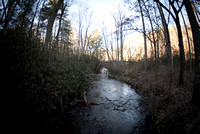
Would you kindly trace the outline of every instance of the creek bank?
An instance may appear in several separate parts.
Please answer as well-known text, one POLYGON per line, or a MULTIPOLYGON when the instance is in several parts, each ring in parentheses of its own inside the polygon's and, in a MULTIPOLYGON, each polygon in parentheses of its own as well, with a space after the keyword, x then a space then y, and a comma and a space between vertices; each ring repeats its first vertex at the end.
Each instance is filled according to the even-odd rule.
MULTIPOLYGON (((114 78, 118 80, 123 81, 127 83, 133 87, 138 94, 142 96, 141 100, 149 114, 145 118, 145 125, 147 129, 148 133, 163 133, 161 134, 176 133, 199 133, 199 118, 200 120, 199 108, 195 108, 190 105, 191 97, 191 91, 193 87, 191 82, 188 79, 183 87, 177 87, 174 83, 169 91, 169 71, 165 67, 158 69, 155 77, 155 70, 151 69, 145 70, 139 67, 131 66, 132 67, 127 67, 120 72, 121 73, 112 74, 111 78, 114 78)), ((179 81, 176 78, 178 74, 174 74, 173 81, 179 81)))

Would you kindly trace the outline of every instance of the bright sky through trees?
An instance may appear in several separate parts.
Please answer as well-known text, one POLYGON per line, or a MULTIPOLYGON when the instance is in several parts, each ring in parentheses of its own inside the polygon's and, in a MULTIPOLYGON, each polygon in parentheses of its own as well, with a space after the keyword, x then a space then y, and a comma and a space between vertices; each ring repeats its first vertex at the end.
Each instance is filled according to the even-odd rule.
MULTIPOLYGON (((123 4, 123 0, 76 0, 75 3, 77 2, 77 3, 81 1, 84 2, 85 2, 92 12, 93 16, 92 22, 92 29, 95 28, 100 30, 101 28, 102 23, 103 21, 105 25, 110 28, 114 28, 114 20, 111 14, 111 13, 116 11, 118 5, 122 5, 123 4)), ((74 17, 74 13, 77 12, 77 6, 78 5, 74 4, 70 7, 69 12, 71 13, 69 13, 72 18, 72 25, 76 25, 73 22, 75 18, 74 17)))

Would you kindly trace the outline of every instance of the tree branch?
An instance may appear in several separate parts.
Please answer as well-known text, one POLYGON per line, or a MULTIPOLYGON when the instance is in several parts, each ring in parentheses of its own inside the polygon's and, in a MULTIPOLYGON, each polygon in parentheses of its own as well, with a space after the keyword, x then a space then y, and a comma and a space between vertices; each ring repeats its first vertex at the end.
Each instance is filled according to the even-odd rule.
POLYGON ((170 10, 166 7, 158 0, 153 0, 159 4, 161 5, 159 6, 162 6, 168 13, 169 11, 169 13, 175 21, 176 19, 176 18, 170 10))
MULTIPOLYGON (((178 13, 180 12, 184 4, 183 1, 181 5, 179 8, 178 13)), ((178 2, 177 1, 177 3, 178 3, 178 2)))

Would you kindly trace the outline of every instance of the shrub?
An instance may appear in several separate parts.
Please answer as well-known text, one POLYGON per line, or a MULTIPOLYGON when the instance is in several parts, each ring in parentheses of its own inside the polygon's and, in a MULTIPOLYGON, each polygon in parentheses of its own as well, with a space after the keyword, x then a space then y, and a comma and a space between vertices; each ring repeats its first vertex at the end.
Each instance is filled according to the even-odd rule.
POLYGON ((10 113, 10 123, 16 121, 17 126, 17 121, 22 120, 24 125, 31 126, 29 125, 43 126, 48 127, 53 125, 52 120, 57 120, 52 118, 57 118, 57 116, 53 117, 55 112, 59 115, 63 114, 64 110, 66 110, 69 102, 80 98, 83 91, 87 89, 90 83, 87 78, 87 74, 93 73, 97 66, 98 60, 92 57, 86 56, 81 56, 79 61, 75 56, 69 56, 60 60, 56 60, 50 65, 48 65, 48 54, 44 51, 42 49, 43 44, 42 44, 36 39, 28 37, 26 32, 25 32, 20 29, 16 29, 14 30, 0 31, 0 39, 2 43, 0 47, 1 52, 0 59, 3 63, 0 68, 2 72, 3 76, 3 83, 2 87, 7 87, 4 89, 6 92, 6 102, 6 110, 11 111, 15 110, 15 116, 10 113))

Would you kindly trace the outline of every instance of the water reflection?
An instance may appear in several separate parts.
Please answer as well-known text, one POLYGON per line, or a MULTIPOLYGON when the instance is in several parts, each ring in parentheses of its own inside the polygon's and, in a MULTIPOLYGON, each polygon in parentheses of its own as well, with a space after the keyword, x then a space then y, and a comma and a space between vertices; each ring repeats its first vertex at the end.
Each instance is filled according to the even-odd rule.
POLYGON ((88 101, 92 104, 91 107, 79 107, 78 109, 79 111, 76 116, 80 117, 80 132, 81 134, 88 133, 108 133, 112 134, 112 133, 116 134, 121 133, 125 134, 134 133, 134 128, 137 127, 138 123, 142 121, 144 116, 142 114, 140 110, 139 104, 139 100, 140 96, 135 92, 135 90, 125 83, 113 79, 109 79, 105 76, 108 74, 108 70, 105 68, 100 69, 102 74, 100 74, 96 75, 97 79, 94 82, 92 88, 89 89, 87 93, 87 97, 88 101))

